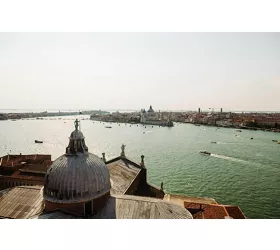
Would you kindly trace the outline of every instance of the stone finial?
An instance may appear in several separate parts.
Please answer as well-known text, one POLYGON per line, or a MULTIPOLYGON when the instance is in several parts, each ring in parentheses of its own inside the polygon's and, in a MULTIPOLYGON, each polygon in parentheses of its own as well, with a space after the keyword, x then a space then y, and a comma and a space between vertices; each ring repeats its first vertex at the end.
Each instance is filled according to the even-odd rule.
POLYGON ((163 182, 161 182, 161 189, 163 192, 163 182))
POLYGON ((105 163, 106 162, 105 153, 102 153, 102 159, 104 162, 105 163))
POLYGON ((121 157, 125 157, 125 149, 126 145, 122 144, 121 149, 121 157))
POLYGON ((140 163, 141 167, 145 168, 144 159, 144 155, 141 155, 141 165, 140 163))

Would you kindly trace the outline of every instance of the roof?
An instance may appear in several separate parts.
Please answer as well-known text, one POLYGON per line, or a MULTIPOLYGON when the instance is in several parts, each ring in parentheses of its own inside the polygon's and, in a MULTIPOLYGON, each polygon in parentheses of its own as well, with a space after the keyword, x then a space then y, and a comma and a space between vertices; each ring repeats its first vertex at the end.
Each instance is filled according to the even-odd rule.
POLYGON ((108 168, 104 162, 96 155, 89 153, 76 153, 76 155, 66 156, 68 155, 63 155, 56 159, 48 170, 45 177, 44 198, 49 201, 59 203, 67 203, 80 202, 94 199, 110 191, 111 186, 110 181, 108 168))
POLYGON ((70 135, 70 139, 84 139, 85 138, 83 134, 80 130, 74 130, 70 135))
POLYGON ((137 168, 136 164, 126 158, 117 157, 117 158, 110 160, 107 164, 109 170, 112 188, 111 189, 111 194, 124 194, 127 189, 140 172, 142 167, 138 166, 137 168))
MULTIPOLYGON (((115 196, 110 196, 106 204, 97 214, 93 215, 90 219, 192 219, 192 216, 188 210, 182 207, 172 203, 153 198, 125 195, 117 195, 115 196)), ((35 219, 62 219, 81 218, 62 211, 55 211, 53 212, 45 213, 32 217, 35 219)))
POLYGON ((173 194, 165 194, 164 199, 164 200, 173 202, 184 207, 184 203, 187 202, 193 203, 206 204, 217 204, 217 203, 214 198, 200 197, 196 197, 173 194))
POLYGON ((225 208, 227 211, 230 217, 231 217, 235 219, 244 219, 246 218, 242 211, 241 210, 238 206, 225 206, 225 208))
POLYGON ((51 164, 47 165, 41 164, 33 164, 31 165, 26 165, 22 168, 18 170, 21 172, 31 173, 35 173, 46 174, 46 173, 48 169, 51 164))
POLYGON ((244 219, 246 218, 242 212, 241 211, 239 207, 235 206, 228 206, 217 204, 207 204, 197 203, 185 202, 184 204, 186 209, 187 209, 193 214, 193 218, 196 219, 223 219, 227 218, 240 219, 244 219))
POLYGON ((42 186, 20 186, 8 190, 0 191, 0 217, 9 218, 14 218, 21 219, 28 218, 34 215, 43 211, 43 205, 42 186))
POLYGON ((139 219, 192 219, 192 215, 185 209, 175 204, 169 202, 163 201, 160 199, 144 197, 135 196, 127 195, 118 195, 114 196, 111 196, 106 204, 103 209, 91 218, 102 219, 139 219))

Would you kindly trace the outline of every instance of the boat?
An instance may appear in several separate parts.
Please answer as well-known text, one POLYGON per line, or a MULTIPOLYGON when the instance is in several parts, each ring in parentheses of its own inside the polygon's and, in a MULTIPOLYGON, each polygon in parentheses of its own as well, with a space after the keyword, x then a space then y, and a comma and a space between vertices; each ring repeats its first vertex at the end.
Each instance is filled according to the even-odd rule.
POLYGON ((212 141, 210 142, 216 144, 218 142, 214 141, 212 141))
POLYGON ((235 130, 238 132, 242 132, 242 130, 235 130))
POLYGON ((272 142, 279 142, 276 140, 272 140, 272 142))
POLYGON ((105 128, 113 128, 110 126, 105 126, 105 128))
POLYGON ((201 154, 211 155, 211 153, 207 151, 200 151, 201 154))
POLYGON ((195 124, 195 126, 200 126, 200 124, 195 124))
POLYGON ((43 143, 43 141, 35 140, 35 143, 43 143))
POLYGON ((253 138, 254 137, 251 137, 251 141, 253 138))

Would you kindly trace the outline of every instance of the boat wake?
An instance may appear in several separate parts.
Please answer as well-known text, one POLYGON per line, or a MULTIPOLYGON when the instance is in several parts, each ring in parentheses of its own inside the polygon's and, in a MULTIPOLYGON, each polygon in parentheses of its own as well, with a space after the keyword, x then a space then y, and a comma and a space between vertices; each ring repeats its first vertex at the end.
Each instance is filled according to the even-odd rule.
POLYGON ((222 159, 231 161, 243 163, 248 164, 252 164, 251 162, 244 160, 236 158, 223 155, 215 154, 211 153, 211 156, 222 159))

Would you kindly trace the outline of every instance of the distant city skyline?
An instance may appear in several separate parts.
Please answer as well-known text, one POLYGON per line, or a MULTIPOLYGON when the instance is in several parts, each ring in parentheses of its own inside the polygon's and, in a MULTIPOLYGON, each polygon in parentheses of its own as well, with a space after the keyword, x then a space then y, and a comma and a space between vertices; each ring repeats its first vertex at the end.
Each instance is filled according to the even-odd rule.
POLYGON ((280 33, 0 33, 0 80, 2 93, 0 101, 1 110, 15 109, 28 110, 137 110, 151 106, 156 110, 196 110, 200 107, 204 112, 210 109, 232 111, 280 111, 279 95, 280 91, 280 33))

